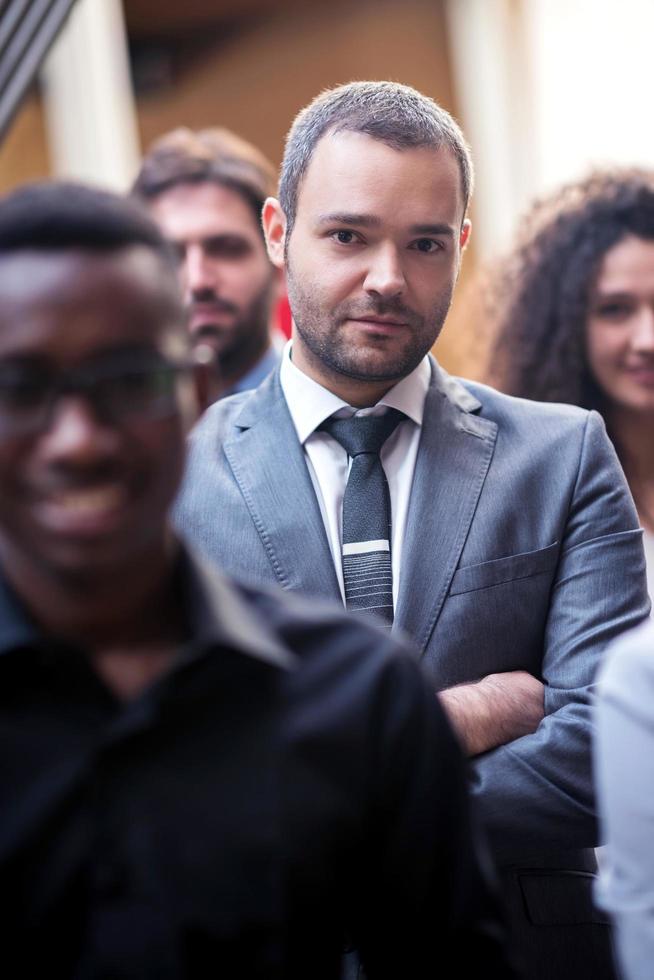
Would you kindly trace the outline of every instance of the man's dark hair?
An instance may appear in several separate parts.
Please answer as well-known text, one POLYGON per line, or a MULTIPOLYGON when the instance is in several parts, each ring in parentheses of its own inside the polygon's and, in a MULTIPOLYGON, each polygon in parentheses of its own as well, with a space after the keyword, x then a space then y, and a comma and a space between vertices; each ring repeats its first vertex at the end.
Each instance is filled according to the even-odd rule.
POLYGON ((154 143, 144 158, 132 190, 134 195, 147 203, 166 191, 183 184, 215 183, 239 194, 252 209, 258 226, 261 227, 261 211, 266 198, 276 192, 276 180, 273 166, 257 148, 225 128, 218 127, 197 131, 182 127, 165 134, 154 143))
POLYGON ((25 185, 0 199, 0 255, 23 250, 57 250, 81 249, 101 252, 141 245, 153 251, 169 265, 174 262, 170 247, 144 209, 135 202, 103 190, 71 182, 52 181, 25 185))
POLYGON ((589 369, 586 352, 586 327, 591 292, 604 255, 628 234, 654 242, 654 172, 635 169, 613 169, 593 172, 587 179, 566 185, 551 196, 538 201, 521 224, 521 234, 511 255, 497 268, 489 269, 482 287, 495 340, 490 367, 491 379, 506 392, 531 399, 566 402, 586 408, 604 409, 602 394, 589 369))
POLYGON ((319 140, 327 133, 354 132, 365 134, 398 150, 422 147, 445 148, 454 155, 460 170, 464 215, 472 191, 473 169, 470 151, 462 132, 453 117, 433 100, 410 87, 389 81, 360 81, 347 84, 323 92, 298 114, 288 134, 281 170, 279 195, 281 206, 286 216, 288 237, 295 222, 299 189, 319 140))

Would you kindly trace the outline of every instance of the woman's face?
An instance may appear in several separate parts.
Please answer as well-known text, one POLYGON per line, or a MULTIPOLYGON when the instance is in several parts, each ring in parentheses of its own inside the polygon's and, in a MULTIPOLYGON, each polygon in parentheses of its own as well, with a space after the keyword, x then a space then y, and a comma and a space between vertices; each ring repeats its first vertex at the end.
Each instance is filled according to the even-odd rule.
POLYGON ((590 371, 603 393, 614 408, 654 414, 654 241, 628 235, 606 252, 590 295, 586 333, 587 353, 590 371))

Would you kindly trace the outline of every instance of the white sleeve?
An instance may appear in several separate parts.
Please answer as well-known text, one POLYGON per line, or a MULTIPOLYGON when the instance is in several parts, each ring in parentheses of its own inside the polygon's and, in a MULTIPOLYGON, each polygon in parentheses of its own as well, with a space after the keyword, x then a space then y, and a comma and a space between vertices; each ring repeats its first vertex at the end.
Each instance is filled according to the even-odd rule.
POLYGON ((614 923, 616 952, 625 980, 651 980, 654 968, 654 623, 649 623, 617 641, 611 649, 599 679, 595 764, 601 831, 606 844, 596 895, 598 901, 611 915, 614 923))

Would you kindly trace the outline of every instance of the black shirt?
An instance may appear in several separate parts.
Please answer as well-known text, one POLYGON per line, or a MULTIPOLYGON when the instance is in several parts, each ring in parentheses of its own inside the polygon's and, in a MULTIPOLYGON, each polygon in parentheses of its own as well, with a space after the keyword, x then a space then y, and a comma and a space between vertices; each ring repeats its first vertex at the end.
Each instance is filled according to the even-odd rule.
POLYGON ((468 814, 462 765, 451 735, 411 660, 377 630, 318 607, 230 583, 185 557, 177 574, 185 597, 191 638, 169 671, 134 701, 120 702, 96 675, 84 653, 41 636, 4 585, 0 597, 0 900, 4 963, 18 956, 23 976, 71 977, 77 980, 222 977, 336 977, 344 932, 360 945, 370 978, 396 976, 423 963, 429 977, 452 945, 460 971, 483 964, 484 976, 505 976, 494 903, 477 861, 468 814))

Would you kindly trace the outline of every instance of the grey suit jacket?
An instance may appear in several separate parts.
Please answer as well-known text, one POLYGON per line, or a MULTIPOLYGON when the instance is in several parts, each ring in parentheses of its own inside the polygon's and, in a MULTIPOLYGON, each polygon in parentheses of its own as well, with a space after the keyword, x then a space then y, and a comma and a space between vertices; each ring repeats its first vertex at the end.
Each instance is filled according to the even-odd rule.
MULTIPOLYGON (((578 850, 597 844, 590 756, 592 686, 603 649, 616 635, 643 620, 649 611, 641 533, 629 491, 600 416, 570 406, 548 405, 510 398, 484 386, 452 379, 433 361, 410 503, 395 624, 414 640, 437 689, 480 678, 492 672, 526 669, 545 683, 545 718, 536 732, 475 759, 473 785, 500 865, 588 868, 578 850)), ((275 371, 256 391, 221 402, 208 411, 192 437, 188 470, 176 516, 182 529, 223 568, 258 583, 270 582, 314 596, 340 598, 329 547, 308 469, 275 371)))

